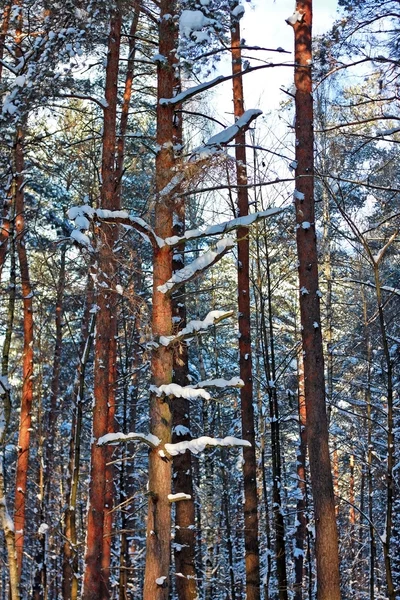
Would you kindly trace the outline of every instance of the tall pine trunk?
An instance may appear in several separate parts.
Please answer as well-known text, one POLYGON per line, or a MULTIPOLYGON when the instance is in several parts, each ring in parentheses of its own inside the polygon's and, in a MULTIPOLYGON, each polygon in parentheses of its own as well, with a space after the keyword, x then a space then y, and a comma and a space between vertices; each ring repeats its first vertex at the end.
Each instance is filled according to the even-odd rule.
POLYGON ((26 524, 25 515, 26 505, 30 439, 32 416, 33 390, 33 292, 30 279, 28 260, 24 236, 26 232, 23 179, 24 163, 23 134, 22 128, 18 128, 15 149, 15 217, 16 247, 20 269, 23 306, 23 342, 22 387, 19 434, 18 441, 18 454, 16 471, 14 521, 18 571, 21 578, 23 558, 24 534, 26 524))
MULTIPOLYGON (((237 232, 238 266, 238 301, 239 323, 239 356, 240 376, 244 383, 240 390, 241 408, 242 438, 250 442, 251 446, 243 448, 244 501, 244 527, 246 582, 246 600, 260 600, 260 572, 258 528, 258 503, 256 473, 257 469, 255 447, 255 434, 253 396, 252 358, 251 337, 250 308, 249 230, 242 226, 237 232)), ((242 76, 237 74, 242 71, 240 20, 231 13, 232 74, 236 75, 233 79, 233 102, 235 119, 240 118, 244 112, 244 100, 242 76)), ((244 217, 248 215, 247 171, 246 160, 246 135, 244 131, 240 131, 235 139, 236 174, 238 189, 237 197, 239 217, 244 217)))
POLYGON ((312 57, 312 0, 297 1, 294 15, 287 21, 293 26, 295 37, 295 95, 296 117, 295 127, 296 143, 296 182, 295 201, 297 232, 297 250, 299 267, 300 305, 307 418, 307 439, 309 451, 311 481, 313 493, 316 534, 317 594, 318 600, 340 600, 340 586, 338 540, 328 439, 328 428, 325 395, 324 362, 321 329, 320 306, 320 293, 318 287, 318 261, 315 228, 314 193, 314 149, 312 79, 311 71, 312 57))
MULTIPOLYGON (((176 25, 174 18, 176 11, 175 3, 168 0, 162 0, 160 4, 159 35, 159 53, 166 59, 157 63, 157 129, 156 184, 155 233, 163 239, 173 234, 173 200, 168 193, 161 193, 173 177, 175 164, 174 147, 176 131, 174 125, 174 107, 160 103, 161 98, 170 98, 174 96, 175 73, 175 53, 176 25)), ((145 576, 143 600, 169 600, 169 580, 171 521, 171 509, 168 496, 171 492, 172 463, 170 459, 164 456, 160 456, 158 447, 149 452, 149 481, 145 576)), ((172 275, 172 253, 168 246, 154 249, 153 270, 152 332, 155 341, 161 336, 172 335, 172 305, 170 295, 159 292, 158 287, 166 282, 172 275)), ((160 439, 163 444, 171 442, 172 428, 172 415, 169 400, 153 392, 150 398, 150 431, 160 439)), ((153 352, 151 363, 152 382, 156 386, 172 383, 173 355, 171 348, 160 345, 153 352)))

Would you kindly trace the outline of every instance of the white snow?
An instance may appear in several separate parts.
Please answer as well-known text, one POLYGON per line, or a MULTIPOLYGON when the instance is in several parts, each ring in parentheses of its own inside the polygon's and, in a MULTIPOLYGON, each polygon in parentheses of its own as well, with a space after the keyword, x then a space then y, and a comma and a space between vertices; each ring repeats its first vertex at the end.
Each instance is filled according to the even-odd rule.
POLYGON ((197 32, 202 30, 205 26, 213 23, 213 21, 205 16, 200 10, 183 10, 180 16, 179 23, 179 28, 181 35, 189 37, 192 32, 197 32))
POLYGON ((295 547, 293 551, 293 555, 295 559, 297 559, 304 556, 304 551, 302 549, 295 547))
POLYGON ((97 444, 99 446, 110 444, 113 444, 121 442, 140 441, 145 443, 152 447, 158 446, 162 441, 156 436, 150 433, 148 434, 132 432, 125 434, 121 432, 116 433, 110 433, 103 436, 98 439, 97 444))
POLYGON ((252 445, 248 441, 230 436, 223 438, 213 438, 206 436, 202 436, 202 437, 188 441, 184 441, 173 444, 165 443, 165 448, 171 456, 182 454, 189 450, 196 455, 200 453, 208 446, 217 447, 215 446, 226 447, 249 447, 252 445))
POLYGON ((303 14, 298 11, 295 11, 290 17, 286 19, 286 22, 291 25, 295 25, 297 21, 298 22, 301 22, 303 18, 303 14))
POLYGON ((182 269, 175 272, 172 276, 165 284, 158 286, 158 290, 163 293, 169 292, 175 289, 184 283, 189 281, 219 260, 228 251, 235 246, 235 241, 229 236, 218 241, 215 246, 215 250, 210 249, 182 269))
POLYGON ((84 246, 90 250, 93 250, 89 237, 77 229, 73 229, 70 234, 70 238, 74 239, 79 244, 83 246, 84 246))
POLYGON ((210 394, 206 390, 202 389, 195 389, 189 386, 181 386, 174 383, 162 385, 158 387, 154 386, 150 386, 151 391, 155 392, 156 394, 160 396, 163 394, 167 396, 173 396, 178 398, 193 399, 200 397, 204 398, 206 400, 210 400, 211 398, 210 394))
POLYGON ((294 199, 296 200, 303 201, 305 197, 303 192, 301 192, 296 189, 295 188, 293 195, 294 199))
POLYGON ((232 15, 237 19, 241 19, 243 16, 245 12, 245 8, 242 4, 238 4, 231 12, 232 15))
POLYGON ((166 576, 162 576, 160 577, 155 580, 156 584, 161 586, 167 578, 166 576))
POLYGON ((14 83, 16 86, 23 87, 25 83, 26 79, 25 75, 20 75, 15 78, 14 83))
POLYGON ((49 525, 45 523, 41 523, 38 529, 38 534, 40 535, 44 535, 49 529, 49 525))
POLYGON ((302 229, 306 230, 310 229, 311 225, 311 223, 307 221, 303 221, 301 224, 302 229))
POLYGON ((184 493, 178 493, 174 494, 168 494, 168 500, 171 502, 175 502, 183 500, 189 500, 191 499, 191 495, 184 493))
POLYGON ((174 428, 174 433, 178 436, 190 435, 190 430, 186 427, 182 425, 176 425, 174 428))

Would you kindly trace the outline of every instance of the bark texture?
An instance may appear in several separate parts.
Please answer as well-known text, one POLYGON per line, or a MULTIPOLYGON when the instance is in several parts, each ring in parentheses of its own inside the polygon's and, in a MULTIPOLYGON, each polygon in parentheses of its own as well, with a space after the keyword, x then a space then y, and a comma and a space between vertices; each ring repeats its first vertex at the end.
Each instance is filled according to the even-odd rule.
MULTIPOLYGON (((238 266, 238 301, 239 323, 239 357, 240 376, 244 383, 240 391, 241 407, 242 438, 250 442, 251 446, 243 448, 244 504, 244 529, 245 551, 246 581, 246 600, 260 600, 260 569, 258 535, 258 501, 256 476, 257 466, 256 462, 253 393, 250 310, 250 275, 249 252, 249 228, 240 227, 237 232, 238 266)), ((240 118, 244 112, 244 97, 242 76, 238 74, 242 69, 240 22, 232 13, 231 32, 232 62, 233 84, 233 102, 235 119, 240 118)), ((248 216, 248 192, 246 187, 247 183, 246 148, 246 133, 242 129, 235 138, 236 173, 238 189, 237 197, 238 207, 238 217, 248 216)))
MULTIPOLYGON (((173 144, 176 133, 174 125, 174 107, 160 103, 160 98, 170 98, 174 95, 175 73, 175 53, 176 25, 173 18, 176 11, 175 3, 168 0, 163 0, 160 4, 159 37, 159 53, 166 58, 166 62, 159 62, 157 68, 157 144, 159 149, 156 159, 156 187, 155 230, 157 235, 163 238, 173 235, 173 198, 170 193, 165 193, 165 187, 173 177, 175 164, 173 144), (163 15, 173 15, 166 19, 163 15)), ((143 600, 169 600, 170 539, 171 531, 171 509, 168 496, 171 492, 172 465, 169 458, 160 456, 158 449, 152 449, 149 455, 149 496, 148 511, 145 578, 143 600)), ((170 295, 159 292, 158 287, 166 282, 172 275, 172 255, 169 247, 161 247, 154 250, 152 334, 155 341, 160 335, 169 336, 172 331, 172 308, 170 295)), ((150 397, 150 431, 164 443, 171 442, 172 426, 172 414, 168 398, 163 398, 154 393, 150 397)), ((161 346, 153 351, 151 366, 153 384, 157 386, 170 383, 172 379, 173 356, 171 348, 161 346)))
POLYGON ((316 533, 317 593, 318 600, 340 600, 340 585, 338 547, 338 540, 328 439, 328 427, 326 410, 323 348, 322 343, 320 309, 320 295, 318 287, 318 261, 315 228, 314 199, 314 155, 312 82, 311 69, 312 54, 311 50, 312 0, 306 0, 296 3, 296 12, 299 16, 293 25, 295 37, 295 89, 296 121, 295 125, 296 143, 296 185, 295 200, 297 231, 297 247, 299 267, 300 300, 307 422, 307 438, 309 451, 310 471, 313 492, 316 533))
MULTIPOLYGON (((105 512, 110 501, 111 485, 106 478, 111 476, 106 467, 108 452, 107 447, 97 445, 97 440, 108 432, 111 420, 109 402, 114 387, 110 379, 110 367, 115 361, 115 347, 112 341, 115 334, 115 294, 113 290, 115 270, 114 246, 118 233, 117 225, 105 224, 97 229, 96 238, 98 242, 98 294, 96 302, 99 308, 96 325, 94 380, 93 441, 91 451, 91 456, 89 502, 83 596, 84 600, 105 599, 109 597, 107 548, 103 544, 105 512)), ((104 110, 102 170, 101 209, 118 210, 119 205, 116 194, 116 114, 117 108, 119 60, 122 17, 118 3, 112 15, 106 74, 105 95, 107 106, 104 110)), ((105 528, 110 529, 109 520, 105 528)))

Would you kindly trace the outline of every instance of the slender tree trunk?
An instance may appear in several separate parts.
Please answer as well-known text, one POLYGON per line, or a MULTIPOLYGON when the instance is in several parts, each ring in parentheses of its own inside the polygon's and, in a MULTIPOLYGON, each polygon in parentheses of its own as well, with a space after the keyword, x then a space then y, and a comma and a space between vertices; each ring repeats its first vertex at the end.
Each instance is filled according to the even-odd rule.
POLYGON ((76 526, 77 512, 77 502, 79 481, 81 438, 86 369, 93 341, 95 321, 95 314, 91 313, 93 302, 93 280, 89 276, 88 281, 86 303, 82 324, 81 339, 78 352, 79 360, 72 398, 73 412, 69 459, 69 470, 67 482, 66 507, 64 518, 64 535, 65 541, 63 546, 62 581, 62 600, 77 600, 78 596, 78 539, 76 526))
POLYGON ((117 185, 116 194, 121 202, 122 178, 124 169, 125 147, 125 143, 128 126, 128 121, 134 78, 134 71, 136 48, 136 36, 139 20, 141 0, 134 0, 134 13, 129 34, 128 59, 125 80, 125 85, 121 111, 119 131, 117 146, 116 171, 116 181, 117 185))
POLYGON ((374 275, 380 328, 383 350, 386 366, 386 375, 387 417, 387 460, 386 483, 386 513, 385 534, 383 542, 383 548, 387 591, 389 600, 395 600, 396 595, 391 563, 392 559, 391 555, 393 520, 394 488, 393 474, 395 446, 393 414, 394 403, 393 386, 393 368, 388 341, 386 326, 383 308, 383 303, 379 270, 379 264, 374 263, 374 275))
POLYGON ((370 600, 375 600, 375 573, 376 551, 375 532, 373 524, 374 523, 373 500, 373 488, 372 463, 373 455, 372 432, 372 414, 371 391, 371 382, 372 350, 368 322, 367 305, 366 296, 362 287, 363 314, 364 324, 364 332, 366 349, 367 383, 365 394, 365 398, 367 410, 367 474, 368 510, 369 534, 369 596, 370 600))
MULTIPOLYGON (((97 445, 97 440, 108 432, 111 418, 109 403, 114 384, 110 385, 110 367, 115 361, 113 338, 115 334, 115 293, 112 288, 115 284, 115 266, 114 247, 118 234, 118 226, 106 224, 98 228, 98 294, 96 302, 99 308, 96 324, 94 379, 93 441, 91 451, 90 483, 89 490, 89 506, 87 524, 87 537, 83 594, 83 600, 97 600, 109 598, 108 565, 108 551, 103 545, 106 505, 109 501, 111 483, 106 480, 110 475, 106 468, 108 453, 107 447, 97 445), (109 496, 106 500, 106 490, 109 496)), ((121 7, 117 1, 111 20, 106 73, 105 94, 107 105, 104 110, 102 169, 101 208, 108 210, 118 210, 119 206, 116 194, 116 122, 120 44, 122 21, 121 7)), ((108 519, 105 527, 109 529, 108 519)))
POLYGON ((11 399, 10 386, 8 381, 10 348, 14 321, 16 292, 16 264, 13 223, 14 215, 11 214, 10 222, 11 226, 9 233, 10 234, 11 244, 10 252, 11 256, 9 286, 9 292, 6 328, 3 346, 0 385, 0 412, 1 416, 0 423, 0 521, 4 536, 7 551, 9 582, 9 592, 11 600, 20 600, 17 563, 16 558, 15 535, 12 518, 8 512, 6 500, 5 478, 4 477, 6 467, 5 462, 5 448, 11 415, 11 399))
POLYGON ((221 462, 221 478, 223 487, 222 496, 222 512, 224 520, 224 525, 228 555, 229 582, 230 584, 230 600, 236 600, 236 586, 233 553, 233 548, 232 529, 229 511, 229 484, 225 466, 226 456, 226 452, 222 451, 221 462))
MULTIPOLYGON (((120 469, 120 503, 123 507, 121 519, 120 563, 119 582, 119 600, 129 600, 128 582, 133 579, 129 569, 133 564, 130 557, 130 539, 135 530, 136 518, 134 491, 135 479, 134 475, 135 467, 134 458, 129 456, 127 447, 125 447, 122 458, 123 458, 120 469)), ((136 431, 137 405, 138 397, 139 339, 139 315, 136 314, 133 326, 133 344, 128 346, 128 330, 127 326, 128 318, 125 314, 123 303, 122 312, 122 319, 125 342, 125 366, 123 376, 125 384, 123 390, 123 431, 136 431), (127 376, 129 372, 133 373, 130 380, 127 376)))
POLYGON ((22 389, 16 477, 14 518, 18 573, 20 578, 22 571, 26 505, 30 439, 33 393, 33 292, 30 280, 29 267, 24 237, 25 232, 23 176, 24 166, 23 133, 21 128, 18 128, 15 150, 15 218, 16 246, 20 269, 23 304, 23 327, 24 337, 22 375, 22 389))
MULTIPOLYGON (((195 600, 198 596, 195 562, 195 547, 196 543, 194 495, 192 457, 190 451, 174 457, 173 466, 174 493, 186 493, 191 498, 176 503, 175 512, 175 570, 183 576, 176 576, 176 591, 179 600, 195 600)), ((173 420, 174 430, 172 438, 173 443, 191 439, 190 424, 190 404, 187 398, 175 398, 173 405, 173 420)), ((188 350, 185 342, 174 347, 173 368, 173 381, 182 386, 188 385, 188 350)), ((179 329, 186 327, 186 309, 184 301, 184 286, 172 298, 173 318, 179 318, 179 329)), ((174 234, 182 236, 184 232, 184 222, 185 216, 183 203, 180 203, 175 213, 176 219, 174 234)), ((184 267, 183 255, 184 246, 176 248, 173 258, 173 269, 177 270, 184 267)))
POLYGON ((300 304, 305 382, 305 393, 307 416, 307 437, 309 453, 311 481, 313 491, 316 532, 317 593, 318 600, 340 600, 340 586, 338 540, 331 468, 328 441, 328 429, 325 396, 324 363, 321 329, 320 304, 318 285, 318 262, 315 229, 314 194, 314 183, 313 110, 311 69, 312 59, 311 43, 312 11, 312 0, 299 1, 296 4, 296 11, 291 20, 295 36, 295 87, 296 121, 295 125, 296 145, 296 185, 295 200, 297 231, 297 249, 299 265, 300 304))
POLYGON ((306 409, 304 389, 304 375, 303 358, 301 349, 298 356, 298 404, 299 426, 299 445, 297 455, 297 488, 299 495, 296 508, 296 518, 297 524, 295 538, 295 554, 294 558, 295 568, 295 583, 294 587, 295 593, 295 600, 302 600, 303 596, 304 563, 305 547, 305 543, 307 535, 307 523, 306 510, 307 506, 306 489, 306 453, 307 449, 306 430, 306 409))
MULTIPOLYGON (((174 111, 173 107, 159 103, 161 98, 170 98, 174 95, 175 73, 175 55, 176 25, 174 18, 176 11, 175 3, 168 0, 161 0, 160 7, 159 34, 159 53, 167 59, 157 65, 157 145, 159 149, 156 158, 156 184, 155 231, 158 236, 165 238, 173 234, 173 201, 168 194, 159 194, 173 177, 175 162, 173 146, 175 142, 174 111)), ((160 456, 157 448, 149 452, 149 492, 147 526, 146 561, 143 600, 168 600, 170 587, 169 582, 171 522, 171 509, 168 496, 171 492, 172 465, 170 459, 160 456)), ((172 254, 169 248, 165 246, 154 250, 153 276, 152 329, 153 337, 156 341, 161 335, 168 336, 172 331, 172 307, 169 295, 159 292, 158 287, 166 282, 172 275, 172 254)), ((150 431, 164 443, 171 442, 172 426, 172 416, 169 401, 153 392, 150 398, 150 431)), ((172 382, 173 358, 171 348, 160 346, 153 351, 151 363, 152 380, 155 387, 172 382)))
MULTIPOLYGON (((240 227, 237 232, 238 262, 238 301, 239 323, 239 356, 240 376, 244 383, 240 390, 241 406, 242 438, 250 442, 251 446, 243 448, 244 502, 244 526, 246 581, 246 600, 260 600, 260 573, 258 527, 258 501, 256 476, 257 472, 253 396, 252 358, 250 312, 249 232, 248 228, 240 227)), ((235 139, 236 176, 238 186, 245 186, 247 182, 246 149, 246 134, 242 130, 235 139)), ((231 30, 232 74, 241 73, 242 68, 240 22, 231 12, 231 30)), ((240 118, 244 112, 244 99, 242 75, 233 78, 233 102, 235 119, 240 118)), ((238 217, 244 217, 248 215, 248 193, 246 187, 238 187, 237 199, 238 203, 238 217)))
MULTIPOLYGON (((9 238, 11 234, 10 230, 11 224, 10 217, 10 213, 12 198, 12 194, 10 194, 4 198, 2 209, 0 232, 0 281, 7 253, 9 238)), ((8 1, 4 8, 0 37, 0 81, 2 80, 3 66, 2 62, 4 57, 5 43, 9 27, 12 2, 8 1)))

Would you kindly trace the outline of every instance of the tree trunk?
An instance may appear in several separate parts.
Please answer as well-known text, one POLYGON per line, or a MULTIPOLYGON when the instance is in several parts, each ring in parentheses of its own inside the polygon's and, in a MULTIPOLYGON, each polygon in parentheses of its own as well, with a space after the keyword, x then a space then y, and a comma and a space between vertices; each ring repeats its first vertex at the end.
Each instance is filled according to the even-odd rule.
POLYGON ((85 375, 93 340, 95 320, 95 314, 91 314, 93 302, 93 280, 89 276, 88 281, 86 304, 82 324, 81 339, 78 352, 79 360, 72 398, 73 412, 69 459, 69 470, 67 482, 66 507, 64 518, 64 535, 65 541, 63 546, 62 581, 62 600, 78 600, 78 541, 76 527, 76 516, 79 478, 82 422, 83 411, 85 375))
POLYGON ((304 390, 304 377, 303 356, 300 348, 298 359, 298 404, 299 426, 299 444, 296 463, 297 467, 297 488, 299 495, 296 508, 296 518, 297 524, 295 538, 295 555, 294 559, 295 569, 295 583, 294 587, 295 593, 295 600, 302 600, 303 596, 303 584, 305 544, 307 533, 307 523, 306 510, 307 506, 306 491, 306 453, 307 449, 306 430, 306 408, 304 390))
MULTIPOLYGON (((176 592, 179 600, 195 600, 198 596, 195 562, 195 548, 196 542, 194 494, 192 460, 192 454, 188 451, 173 458, 173 468, 174 493, 184 493, 190 496, 190 499, 177 502, 175 506, 175 571, 183 576, 176 576, 176 592)), ((175 398, 173 405, 173 420, 174 432, 172 438, 173 443, 191 439, 190 426, 190 404, 187 398, 175 398), (176 430, 177 426, 185 428, 177 433, 176 430)), ((185 342, 175 345, 173 359, 173 381, 182 386, 188 385, 188 350, 185 342)), ((186 326, 186 309, 184 301, 185 290, 183 285, 172 298, 173 318, 179 318, 179 330, 186 326)), ((182 236, 184 232, 185 211, 183 201, 175 209, 176 223, 173 230, 175 235, 182 236)), ((173 258, 173 265, 174 271, 184 267, 183 255, 184 249, 184 244, 176 248, 173 258)))
POLYGON ((313 492, 316 533, 317 590, 317 600, 340 600, 340 586, 338 540, 328 439, 328 429, 325 396, 324 363, 321 329, 320 308, 320 293, 318 287, 318 261, 315 230, 314 197, 314 167, 312 79, 311 75, 312 53, 311 49, 312 7, 312 0, 297 1, 296 11, 291 19, 295 37, 295 89, 296 121, 295 125, 296 145, 296 183, 295 200, 297 231, 297 248, 299 267, 300 305, 305 383, 305 393, 307 416, 307 438, 309 451, 311 480, 313 492))
POLYGON ((18 450, 16 473, 14 521, 18 571, 19 579, 22 571, 27 485, 31 425, 33 394, 33 292, 30 279, 28 260, 24 238, 25 232, 23 176, 24 166, 23 133, 21 128, 17 133, 17 138, 15 148, 15 216, 16 246, 20 269, 23 304, 23 326, 24 338, 22 376, 23 384, 22 388, 18 450))
MULTIPOLYGON (((238 302, 239 324, 239 356, 240 376, 244 383, 240 390, 241 410, 242 438, 250 442, 251 447, 243 447, 244 505, 244 530, 245 552, 246 582, 246 600, 260 600, 260 571, 258 529, 258 503, 256 473, 257 470, 253 398, 252 358, 250 312, 249 232, 248 228, 240 227, 237 232, 238 264, 238 302)), ((248 193, 246 187, 239 187, 247 185, 246 146, 246 133, 242 130, 235 138, 236 173, 238 188, 237 198, 238 206, 238 217, 244 217, 248 215, 248 193)), ((240 22, 231 11, 231 35, 232 71, 234 75, 240 73, 242 69, 240 22)), ((242 75, 233 78, 233 102, 235 119, 240 118, 244 112, 244 100, 242 75)))
MULTIPOLYGON (((106 465, 109 454, 106 446, 97 446, 97 440, 108 432, 110 421, 109 415, 110 411, 109 402, 114 384, 110 375, 110 367, 115 361, 113 338, 115 334, 115 293, 113 289, 115 273, 114 245, 118 235, 118 225, 106 224, 97 229, 98 249, 98 295, 96 301, 99 308, 97 315, 95 349, 94 383, 93 438, 91 453, 89 500, 83 596, 83 600, 97 600, 109 598, 108 577, 108 554, 104 555, 103 543, 105 511, 107 511, 106 488, 109 497, 112 483, 107 482, 106 465)), ((112 15, 108 46, 108 56, 106 72, 105 95, 107 105, 104 109, 102 168, 101 208, 108 210, 118 210, 119 206, 116 190, 116 122, 120 44, 122 20, 121 8, 118 2, 112 15)), ((109 528, 109 520, 105 526, 109 528)))
MULTIPOLYGON (((159 35, 159 53, 166 58, 165 62, 159 61, 157 67, 157 143, 159 150, 156 157, 156 186, 155 231, 158 236, 165 238, 173 234, 173 201, 168 194, 159 195, 173 177, 175 163, 173 146, 175 142, 174 111, 173 107, 159 103, 161 98, 170 98, 174 95, 175 73, 175 51, 176 27, 174 16, 176 12, 175 3, 168 0, 162 0, 160 4, 159 35)), ((168 496, 171 492, 172 465, 170 459, 160 456, 158 448, 151 450, 149 454, 149 492, 147 526, 146 561, 143 600, 169 600, 169 581, 171 521, 171 509, 168 496)), ((159 292, 158 287, 166 282, 172 275, 172 252, 165 246, 154 250, 153 275, 152 330, 153 340, 172 334, 172 307, 169 295, 159 292)), ((163 444, 171 442, 172 426, 172 415, 168 398, 162 398, 154 392, 150 398, 150 431, 160 439, 163 444)), ((152 380, 155 386, 171 383, 172 379, 173 358, 171 348, 160 346, 153 351, 151 363, 152 380)))
POLYGON ((1 425, 0 446, 0 521, 4 534, 5 544, 7 551, 9 579, 9 592, 11 600, 20 600, 17 563, 16 559, 15 536, 12 519, 7 509, 6 498, 5 480, 4 476, 6 467, 5 462, 5 449, 8 433, 9 424, 11 416, 11 399, 10 386, 8 382, 10 349, 14 322, 16 289, 16 263, 14 237, 13 222, 13 209, 10 218, 11 227, 9 232, 11 241, 11 262, 10 267, 9 290, 6 328, 4 339, 2 354, 2 360, 0 384, 0 413, 2 417, 0 421, 1 425))

